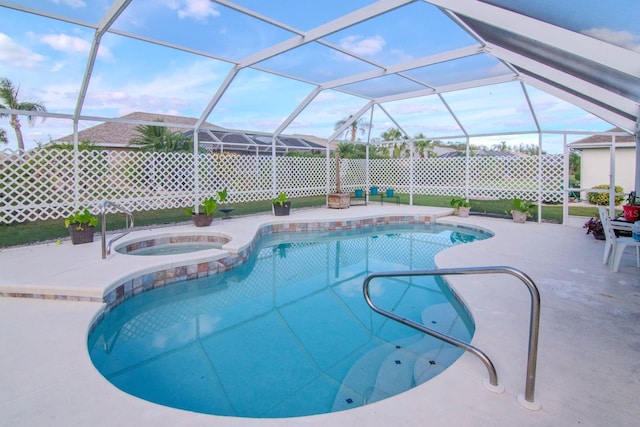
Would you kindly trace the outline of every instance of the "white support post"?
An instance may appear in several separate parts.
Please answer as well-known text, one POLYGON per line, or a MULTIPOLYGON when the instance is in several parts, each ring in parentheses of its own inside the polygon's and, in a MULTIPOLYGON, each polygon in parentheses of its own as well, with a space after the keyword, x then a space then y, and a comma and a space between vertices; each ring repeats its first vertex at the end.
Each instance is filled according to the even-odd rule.
POLYGON ((272 171, 272 199, 276 197, 277 176, 276 153, 276 136, 272 136, 272 171))
POLYGON ((567 145, 567 136, 566 132, 563 136, 563 201, 563 225, 568 225, 569 214, 568 203, 568 188, 570 188, 569 181, 569 163, 570 151, 567 145))
POLYGON ((615 185, 615 162, 616 140, 616 136, 612 135, 610 150, 610 160, 609 193, 609 214, 610 218, 614 218, 615 214, 615 192, 616 194, 615 185))
POLYGON ((470 177, 470 139, 467 135, 466 138, 465 161, 465 190, 464 188, 465 199, 469 199, 470 177))
POLYGON ((542 136, 540 132, 538 132, 538 180, 537 178, 538 184, 538 223, 542 223, 542 163, 542 136))
POLYGON ((74 180, 73 178, 74 186, 74 210, 79 210, 79 171, 78 134, 78 119, 74 116, 73 123, 73 151, 74 173, 74 180))
POLYGON ((198 144, 198 130, 194 128, 193 140, 194 138, 193 145, 194 150, 193 155, 193 175, 194 195, 194 199, 193 203, 194 209, 196 213, 201 213, 198 211, 200 203, 198 202, 199 186, 198 172, 199 168, 198 144))
POLYGON ((638 110, 636 119, 635 134, 634 134, 636 159, 635 164, 635 186, 634 190, 637 197, 640 191, 640 103, 638 106, 638 110))
POLYGON ((413 138, 409 140, 410 146, 410 159, 409 182, 409 205, 413 207, 413 202, 414 180, 414 155, 415 149, 414 142, 415 140, 413 138))

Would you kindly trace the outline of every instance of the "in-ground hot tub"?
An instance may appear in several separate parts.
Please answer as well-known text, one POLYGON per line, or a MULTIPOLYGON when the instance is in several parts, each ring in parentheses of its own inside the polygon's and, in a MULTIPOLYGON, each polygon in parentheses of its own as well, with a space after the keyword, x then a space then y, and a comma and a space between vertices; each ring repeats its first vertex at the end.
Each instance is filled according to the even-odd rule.
POLYGON ((221 249, 223 245, 231 240, 225 236, 209 234, 188 234, 184 235, 179 235, 157 236, 136 241, 128 242, 116 247, 115 251, 122 254, 147 256, 160 255, 169 255, 186 253, 212 249, 221 249))

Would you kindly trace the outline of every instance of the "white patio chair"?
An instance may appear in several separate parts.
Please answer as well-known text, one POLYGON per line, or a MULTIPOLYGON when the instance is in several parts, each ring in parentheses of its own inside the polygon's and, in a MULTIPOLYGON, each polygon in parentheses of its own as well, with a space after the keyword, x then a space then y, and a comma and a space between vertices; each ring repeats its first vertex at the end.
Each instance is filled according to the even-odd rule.
POLYGON ((603 264, 608 262, 610 267, 614 272, 618 271, 620 262, 624 252, 627 247, 636 247, 636 260, 638 268, 640 268, 640 241, 636 241, 631 237, 617 237, 613 228, 609 217, 605 207, 599 207, 599 214, 603 226, 605 237, 605 247, 603 257, 603 264))

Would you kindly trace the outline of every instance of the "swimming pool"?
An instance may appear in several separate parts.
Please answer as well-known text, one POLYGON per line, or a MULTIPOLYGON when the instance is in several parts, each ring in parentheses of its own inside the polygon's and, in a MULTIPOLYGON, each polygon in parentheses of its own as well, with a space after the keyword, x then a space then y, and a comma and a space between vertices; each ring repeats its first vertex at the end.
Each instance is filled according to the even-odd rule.
MULTIPOLYGON (((481 232, 431 225, 361 229, 339 232, 279 233, 262 238, 247 263, 224 273, 148 291, 125 301, 106 314, 89 337, 89 350, 95 366, 114 385, 131 394, 156 403, 203 413, 247 417, 290 417, 338 411, 363 405, 400 393, 437 375, 460 356, 462 351, 381 317, 369 309, 362 296, 362 283, 367 273, 378 271, 434 268, 433 255, 448 246, 487 237, 481 232)), ((377 303, 406 317, 466 341, 472 339, 473 322, 442 280, 430 277, 372 282, 372 295, 377 303)))

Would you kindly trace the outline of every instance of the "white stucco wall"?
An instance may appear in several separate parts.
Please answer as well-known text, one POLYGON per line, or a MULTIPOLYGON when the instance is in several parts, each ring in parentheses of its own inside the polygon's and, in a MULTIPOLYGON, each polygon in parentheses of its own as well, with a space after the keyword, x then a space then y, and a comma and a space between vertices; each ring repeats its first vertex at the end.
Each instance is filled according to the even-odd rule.
MULTIPOLYGON (((581 184, 582 188, 590 188, 600 184, 609 184, 610 168, 610 152, 609 148, 591 148, 582 150, 581 173, 581 184)), ((621 186, 625 193, 634 190, 635 172, 635 148, 616 148, 615 155, 615 185, 621 186)))

